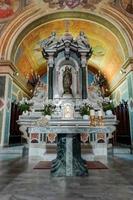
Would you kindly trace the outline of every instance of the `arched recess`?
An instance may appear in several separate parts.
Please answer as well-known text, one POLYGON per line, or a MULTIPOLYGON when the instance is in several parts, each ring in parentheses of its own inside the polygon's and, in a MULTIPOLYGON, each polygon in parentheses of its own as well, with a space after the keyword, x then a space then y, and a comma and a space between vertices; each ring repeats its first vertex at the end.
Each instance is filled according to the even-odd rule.
MULTIPOLYGON (((25 39, 28 34, 42 25, 51 22, 55 20, 61 20, 68 19, 72 20, 76 19, 87 21, 94 23, 108 30, 111 34, 115 36, 118 42, 119 43, 123 53, 123 62, 127 60, 130 56, 132 51, 132 48, 130 40, 128 36, 124 30, 124 27, 120 26, 117 22, 112 20, 106 19, 106 17, 96 14, 86 12, 74 11, 60 11, 48 14, 41 13, 43 14, 41 14, 34 11, 36 10, 32 10, 32 12, 25 11, 25 13, 23 13, 10 24, 5 31, 1 38, 2 42, 0 46, 0 54, 2 55, 3 59, 12 61, 14 64, 14 59, 17 51, 21 42, 25 39)), ((96 65, 93 63, 91 63, 91 65, 96 65)), ((122 62, 121 65, 123 64, 122 62)))

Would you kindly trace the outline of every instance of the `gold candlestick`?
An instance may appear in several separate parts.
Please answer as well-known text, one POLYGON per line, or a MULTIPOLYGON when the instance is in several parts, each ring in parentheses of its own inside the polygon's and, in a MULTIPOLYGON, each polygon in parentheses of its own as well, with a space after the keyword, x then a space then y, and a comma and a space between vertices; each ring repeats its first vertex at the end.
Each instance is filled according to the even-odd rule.
POLYGON ((96 119, 94 115, 92 116, 90 116, 90 125, 92 126, 96 126, 96 119))
POLYGON ((103 116, 98 116, 98 125, 101 126, 103 125, 103 116))

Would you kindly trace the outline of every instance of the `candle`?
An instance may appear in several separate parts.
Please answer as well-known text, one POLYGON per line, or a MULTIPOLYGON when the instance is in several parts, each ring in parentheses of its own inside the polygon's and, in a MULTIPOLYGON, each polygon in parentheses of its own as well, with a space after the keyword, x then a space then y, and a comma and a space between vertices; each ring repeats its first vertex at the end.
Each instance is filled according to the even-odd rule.
POLYGON ((95 110, 90 110, 90 116, 95 116, 95 110))
POLYGON ((101 117, 102 115, 102 111, 100 109, 98 112, 98 116, 101 117))

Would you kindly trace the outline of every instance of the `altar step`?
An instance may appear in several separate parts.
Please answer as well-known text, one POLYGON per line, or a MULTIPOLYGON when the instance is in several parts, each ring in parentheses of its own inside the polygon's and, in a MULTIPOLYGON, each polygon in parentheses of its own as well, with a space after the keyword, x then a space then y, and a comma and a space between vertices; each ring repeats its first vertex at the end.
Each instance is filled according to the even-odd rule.
POLYGON ((23 152, 23 148, 25 147, 21 146, 13 146, 9 147, 0 147, 0 154, 22 154, 23 152))
POLYGON ((92 154, 93 152, 91 144, 85 143, 83 144, 81 144, 81 153, 84 154, 92 154))
MULTIPOLYGON (((51 161, 55 159, 57 155, 58 154, 49 153, 45 153, 43 157, 43 160, 47 161, 51 161)), ((86 154, 82 154, 82 158, 88 161, 94 161, 95 159, 95 158, 94 154, 90 153, 86 154)))
POLYGON ((57 150, 56 151, 57 144, 48 144, 47 142, 46 147, 46 154, 56 154, 57 150))
MULTIPOLYGON (((90 144, 86 143, 85 144, 81 144, 81 153, 84 154, 89 154, 93 152, 92 150, 92 146, 90 144)), ((56 149, 57 145, 58 144, 46 144, 46 153, 49 154, 54 154, 58 151, 56 149)))
POLYGON ((131 152, 131 148, 127 147, 122 148, 124 147, 118 147, 120 146, 116 147, 118 146, 114 147, 113 148, 113 153, 116 154, 130 154, 131 152))

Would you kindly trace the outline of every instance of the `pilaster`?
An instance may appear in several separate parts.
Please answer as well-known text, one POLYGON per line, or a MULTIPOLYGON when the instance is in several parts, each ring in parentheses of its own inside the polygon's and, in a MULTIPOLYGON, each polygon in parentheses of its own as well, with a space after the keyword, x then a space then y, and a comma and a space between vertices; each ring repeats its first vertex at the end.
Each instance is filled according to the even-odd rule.
POLYGON ((133 65, 132 63, 132 66, 130 66, 132 69, 128 74, 127 77, 127 81, 128 89, 129 99, 128 103, 129 107, 129 115, 130 123, 130 127, 131 141, 133 146, 133 65))
POLYGON ((9 144, 10 126, 10 119, 11 107, 12 89, 13 78, 12 78, 14 73, 16 73, 16 68, 10 63, 4 63, 0 65, 0 146, 7 146, 9 144))

